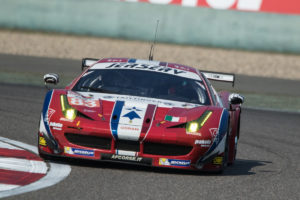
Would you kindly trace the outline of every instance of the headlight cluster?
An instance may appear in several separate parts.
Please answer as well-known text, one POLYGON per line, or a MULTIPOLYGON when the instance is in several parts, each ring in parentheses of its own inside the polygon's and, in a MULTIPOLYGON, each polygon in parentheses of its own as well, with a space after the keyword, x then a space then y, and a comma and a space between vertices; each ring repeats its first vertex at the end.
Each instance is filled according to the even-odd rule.
POLYGON ((201 117, 196 120, 188 122, 186 126, 186 132, 190 133, 194 133, 200 130, 204 125, 211 115, 212 113, 212 111, 205 111, 202 115, 201 117))
POLYGON ((63 113, 65 118, 69 119, 70 120, 74 120, 76 118, 77 114, 77 110, 70 106, 67 99, 66 95, 62 95, 60 96, 61 104, 62 111, 63 113))

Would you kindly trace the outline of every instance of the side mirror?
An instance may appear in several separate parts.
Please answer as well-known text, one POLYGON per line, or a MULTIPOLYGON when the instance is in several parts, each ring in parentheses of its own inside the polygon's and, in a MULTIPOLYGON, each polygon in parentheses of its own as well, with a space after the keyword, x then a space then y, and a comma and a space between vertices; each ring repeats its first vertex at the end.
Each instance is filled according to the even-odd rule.
POLYGON ((44 77, 43 77, 46 88, 49 89, 48 85, 46 84, 53 84, 55 85, 59 83, 59 76, 57 74, 53 73, 48 73, 50 74, 45 74, 44 77))
POLYGON ((242 95, 235 93, 233 93, 229 95, 229 99, 228 99, 230 104, 233 105, 242 104, 244 101, 244 97, 242 95))

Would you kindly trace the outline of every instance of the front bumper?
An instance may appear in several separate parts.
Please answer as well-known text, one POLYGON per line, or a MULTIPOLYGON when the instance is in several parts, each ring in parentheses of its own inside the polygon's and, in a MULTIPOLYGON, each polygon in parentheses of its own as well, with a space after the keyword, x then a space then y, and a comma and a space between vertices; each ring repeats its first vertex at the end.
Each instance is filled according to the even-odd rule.
POLYGON ((62 135, 60 134, 56 135, 56 140, 58 143, 61 150, 59 153, 55 153, 45 142, 43 135, 39 132, 39 150, 40 154, 51 155, 61 157, 65 157, 85 159, 101 161, 119 162, 159 167, 175 168, 191 170, 195 170, 216 171, 220 170, 221 166, 220 158, 222 158, 222 155, 215 155, 204 162, 198 163, 199 159, 205 153, 205 149, 197 145, 189 146, 166 144, 143 142, 138 142, 114 140, 113 138, 102 138, 94 136, 90 136, 89 140, 80 138, 79 139, 77 134, 72 134, 72 138, 67 134, 62 135))

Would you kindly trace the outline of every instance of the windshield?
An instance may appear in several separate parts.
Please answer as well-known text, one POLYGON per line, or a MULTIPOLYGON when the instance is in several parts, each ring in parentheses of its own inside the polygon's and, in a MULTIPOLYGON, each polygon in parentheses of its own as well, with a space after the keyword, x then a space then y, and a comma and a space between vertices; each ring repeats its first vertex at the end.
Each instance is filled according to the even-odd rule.
POLYGON ((73 88, 72 91, 87 92, 94 92, 136 96, 154 98, 177 101, 197 104, 208 105, 209 103, 207 92, 202 81, 162 73, 137 70, 123 69, 93 69, 86 72, 73 88))

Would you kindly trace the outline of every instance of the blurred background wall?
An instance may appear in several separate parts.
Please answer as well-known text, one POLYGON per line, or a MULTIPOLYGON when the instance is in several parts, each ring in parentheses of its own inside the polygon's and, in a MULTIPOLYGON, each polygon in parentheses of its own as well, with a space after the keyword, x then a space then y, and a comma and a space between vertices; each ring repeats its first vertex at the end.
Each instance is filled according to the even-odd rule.
POLYGON ((41 0, 1 0, 0 13, 0 28, 19 29, 87 35, 149 41, 153 40, 157 20, 160 21, 157 40, 161 42, 242 49, 298 53, 300 52, 300 0, 119 0, 53 0, 49 1, 41 0))

